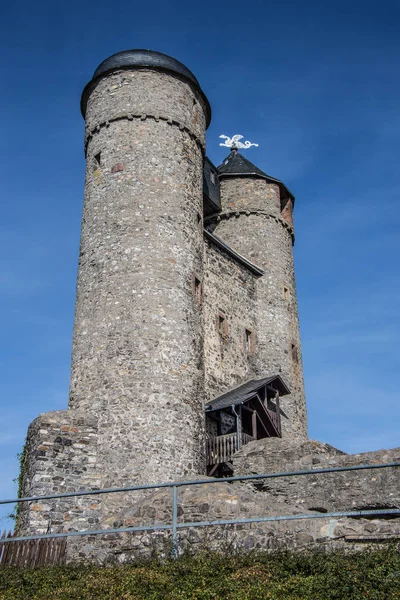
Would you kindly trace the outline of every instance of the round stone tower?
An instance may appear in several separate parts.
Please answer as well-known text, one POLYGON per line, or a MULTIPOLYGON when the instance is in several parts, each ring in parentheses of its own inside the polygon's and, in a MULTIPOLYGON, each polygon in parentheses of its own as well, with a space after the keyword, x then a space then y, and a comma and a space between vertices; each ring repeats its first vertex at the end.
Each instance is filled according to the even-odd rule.
POLYGON ((203 439, 204 426, 202 313, 195 286, 201 284, 203 271, 202 180, 206 128, 210 120, 209 104, 195 77, 183 64, 163 54, 144 50, 131 50, 113 55, 100 65, 83 91, 81 107, 86 123, 85 141, 86 176, 73 343, 70 406, 75 411, 98 416, 99 429, 99 467, 103 486, 165 481, 204 472, 203 439))
POLYGON ((255 367, 257 375, 282 374, 292 393, 281 398, 282 422, 282 435, 305 437, 307 433, 307 423, 302 364, 293 256, 292 248, 294 239, 292 212, 294 197, 282 182, 267 175, 240 154, 234 149, 218 169, 220 183, 222 212, 207 219, 207 226, 236 250, 266 272, 257 282, 258 325, 255 334, 255 367))

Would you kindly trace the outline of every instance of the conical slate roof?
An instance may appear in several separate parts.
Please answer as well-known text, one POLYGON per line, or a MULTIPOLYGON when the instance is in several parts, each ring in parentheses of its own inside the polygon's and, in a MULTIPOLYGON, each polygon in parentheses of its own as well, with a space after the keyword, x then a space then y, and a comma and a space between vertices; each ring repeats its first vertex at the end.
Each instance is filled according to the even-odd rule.
POLYGON ((232 150, 231 152, 218 168, 217 170, 220 178, 227 177, 255 177, 262 178, 270 182, 277 183, 281 189, 283 197, 290 197, 294 202, 294 196, 283 182, 275 178, 268 175, 252 163, 236 150, 232 150))

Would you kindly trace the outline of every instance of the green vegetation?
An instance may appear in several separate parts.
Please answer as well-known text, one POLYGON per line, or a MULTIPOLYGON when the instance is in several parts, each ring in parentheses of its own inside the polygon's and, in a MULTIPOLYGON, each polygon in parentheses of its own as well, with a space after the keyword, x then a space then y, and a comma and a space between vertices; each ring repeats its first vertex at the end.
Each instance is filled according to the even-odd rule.
POLYGON ((400 555, 398 545, 391 544, 382 549, 353 553, 338 551, 327 553, 318 552, 310 553, 278 552, 271 554, 256 554, 224 556, 213 554, 203 554, 195 558, 184 556, 174 561, 157 562, 151 561, 122 566, 101 567, 78 565, 25 570, 8 567, 0 569, 0 600, 233 600, 279 600, 283 599, 308 600, 381 600, 400 599, 400 555))
MULTIPOLYGON (((22 497, 22 489, 24 474, 24 470, 26 458, 26 443, 25 443, 20 453, 17 454, 17 457, 19 465, 19 472, 18 477, 14 478, 13 482, 18 484, 17 493, 17 497, 20 498, 22 497)), ((21 503, 18 503, 10 514, 7 515, 7 518, 15 520, 17 523, 20 512, 22 507, 21 503)))

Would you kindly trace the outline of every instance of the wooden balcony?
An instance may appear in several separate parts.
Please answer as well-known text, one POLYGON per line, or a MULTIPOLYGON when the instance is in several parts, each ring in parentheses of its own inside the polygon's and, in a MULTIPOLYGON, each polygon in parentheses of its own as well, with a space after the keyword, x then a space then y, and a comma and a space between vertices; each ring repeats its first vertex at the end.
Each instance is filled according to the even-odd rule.
POLYGON ((206 440, 206 452, 207 464, 208 466, 221 464, 222 463, 228 463, 231 461, 233 454, 242 446, 255 439, 253 437, 245 433, 239 434, 235 433, 211 437, 206 440))

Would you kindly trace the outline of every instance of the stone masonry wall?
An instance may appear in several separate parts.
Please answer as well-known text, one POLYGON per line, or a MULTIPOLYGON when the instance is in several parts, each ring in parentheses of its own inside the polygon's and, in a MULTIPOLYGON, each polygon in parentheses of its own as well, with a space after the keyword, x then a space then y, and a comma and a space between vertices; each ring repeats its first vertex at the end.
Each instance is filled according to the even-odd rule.
MULTIPOLYGON (((70 407, 99 415, 99 462, 103 487, 109 487, 170 480, 204 471, 204 381, 202 312, 193 292, 193 278, 203 279, 202 186, 205 119, 201 98, 188 83, 172 75, 146 69, 113 73, 99 81, 89 97, 86 116, 87 163, 72 360, 70 407)), ((122 499, 109 496, 104 502, 110 511, 122 499)))
MULTIPOLYGON (((192 85, 178 76, 149 69, 113 72, 97 82, 88 99, 85 136, 86 172, 73 343, 69 410, 42 415, 30 426, 23 496, 96 487, 112 487, 169 480, 204 472, 204 392, 203 313, 193 288, 194 278, 203 283, 203 230, 202 183, 205 148, 205 109, 202 97, 192 85), (89 423, 97 440, 95 454, 87 455, 80 428, 89 423)), ((98 519, 121 509, 129 495, 108 495, 100 501, 67 499, 59 503, 47 502, 25 511, 20 520, 20 530, 25 532, 46 530, 48 526, 85 529, 94 525, 98 519)))
POLYGON ((283 436, 305 437, 307 433, 307 423, 295 279, 292 245, 293 241, 293 230, 287 221, 281 217, 280 208, 279 187, 262 179, 254 178, 227 177, 221 179, 222 214, 206 222, 213 227, 215 233, 241 254, 264 270, 265 274, 257 281, 257 314, 258 326, 255 334, 257 341, 257 371, 260 376, 267 374, 282 374, 292 393, 281 398, 282 422, 283 436))
MULTIPOLYGON (((306 514, 319 517, 310 519, 179 529, 179 548, 194 553, 205 549, 232 552, 237 549, 252 550, 319 548, 331 549, 342 546, 360 549, 366 547, 366 543, 379 543, 400 536, 400 518, 387 514, 386 518, 335 517, 323 516, 328 512, 400 508, 399 469, 392 468, 278 478, 254 482, 212 483, 178 488, 178 523, 306 514)), ((400 448, 356 455, 347 455, 327 444, 313 441, 298 441, 270 438, 248 443, 234 457, 235 474, 269 473, 337 466, 399 462, 400 448)), ((164 556, 170 549, 171 533, 159 532, 112 534, 91 539, 79 549, 79 558, 96 561, 113 560, 121 562, 137 557, 151 556, 154 552, 164 556)), ((133 496, 131 506, 101 522, 102 527, 137 526, 170 523, 172 511, 172 490, 157 490, 146 498, 139 500, 133 496)))
MULTIPOLYGON (((265 480, 257 483, 257 489, 268 498, 268 503, 278 505, 283 512, 289 510, 300 512, 320 512, 396 508, 400 508, 399 467, 330 473, 265 480)), ((239 475, 282 472, 372 464, 380 464, 400 462, 400 448, 349 455, 339 451, 331 446, 312 440, 300 441, 272 438, 245 445, 233 456, 234 474, 239 475)), ((370 527, 365 530, 371 534, 375 527, 370 527)), ((400 526, 400 517, 396 522, 400 526)), ((392 530, 388 527, 388 534, 392 530)))
MULTIPOLYGON (((98 436, 96 419, 87 415, 80 415, 72 411, 55 411, 39 415, 31 424, 28 431, 26 446, 26 460, 22 467, 24 495, 36 496, 67 493, 81 490, 98 489, 101 484, 101 474, 97 466, 98 436)), ((70 529, 87 529, 98 523, 102 496, 87 496, 54 500, 53 499, 21 504, 17 525, 18 531, 26 535, 38 533, 52 533, 70 529)))
POLYGON ((205 240, 205 269, 203 303, 204 307, 204 345, 205 367, 205 402, 242 383, 253 376, 255 372, 254 366, 257 354, 257 342, 254 338, 254 345, 248 353, 245 344, 245 328, 254 333, 257 329, 256 317, 257 295, 257 277, 244 266, 217 247, 211 241, 205 240), (219 319, 220 315, 225 316, 226 323, 220 332, 219 319))

